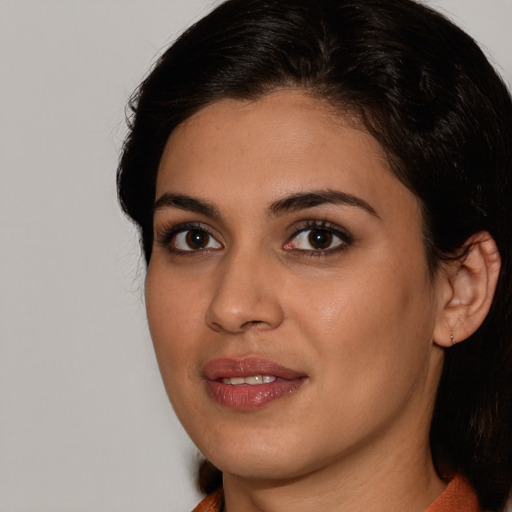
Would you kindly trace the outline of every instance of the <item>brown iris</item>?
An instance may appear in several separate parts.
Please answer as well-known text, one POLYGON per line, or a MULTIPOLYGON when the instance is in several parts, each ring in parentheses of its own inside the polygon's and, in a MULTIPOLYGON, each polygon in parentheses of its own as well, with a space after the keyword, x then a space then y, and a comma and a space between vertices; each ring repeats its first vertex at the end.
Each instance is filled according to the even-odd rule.
POLYGON ((186 235, 186 242, 188 246, 192 249, 202 249, 206 247, 208 243, 209 239, 209 235, 203 231, 199 230, 189 230, 186 235))
POLYGON ((308 242, 316 249, 327 249, 332 244, 333 234, 323 229, 314 229, 309 232, 308 238, 308 242))

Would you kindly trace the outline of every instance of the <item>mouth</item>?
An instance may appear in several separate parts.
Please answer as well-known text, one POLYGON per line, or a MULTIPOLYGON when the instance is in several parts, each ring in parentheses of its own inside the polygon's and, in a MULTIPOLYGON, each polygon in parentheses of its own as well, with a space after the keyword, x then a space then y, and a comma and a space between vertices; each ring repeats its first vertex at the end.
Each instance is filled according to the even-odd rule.
POLYGON ((278 377, 267 375, 255 375, 253 376, 245 377, 241 377, 223 378, 222 381, 225 384, 233 385, 234 386, 249 385, 253 386, 258 385, 270 383, 276 381, 278 377))
POLYGON ((260 408, 277 400, 290 395, 297 391, 306 380, 306 375, 291 369, 282 366, 266 359, 254 358, 245 358, 241 359, 218 359, 208 362, 204 367, 202 373, 206 383, 210 398, 221 406, 238 410, 248 410, 260 408))

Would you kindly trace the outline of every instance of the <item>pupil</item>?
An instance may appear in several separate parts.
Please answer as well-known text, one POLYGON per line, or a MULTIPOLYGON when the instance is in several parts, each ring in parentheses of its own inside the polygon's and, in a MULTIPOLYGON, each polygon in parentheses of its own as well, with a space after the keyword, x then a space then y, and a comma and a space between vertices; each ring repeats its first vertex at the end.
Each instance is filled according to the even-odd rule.
POLYGON ((319 229, 315 229, 310 232, 309 239, 310 244, 317 249, 323 249, 327 248, 331 245, 332 241, 332 234, 327 231, 319 229))
POLYGON ((207 235, 203 231, 197 230, 191 230, 186 234, 186 239, 187 243, 191 248, 196 249, 204 248, 207 244, 207 235))

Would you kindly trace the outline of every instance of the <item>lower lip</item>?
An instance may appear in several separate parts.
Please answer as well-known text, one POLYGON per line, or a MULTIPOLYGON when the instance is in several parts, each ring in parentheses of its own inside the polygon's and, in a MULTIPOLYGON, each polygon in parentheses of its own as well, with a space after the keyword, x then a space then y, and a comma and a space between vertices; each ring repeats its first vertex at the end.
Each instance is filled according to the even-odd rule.
POLYGON ((277 380, 273 382, 256 385, 242 385, 236 386, 217 381, 206 380, 210 395, 214 401, 227 408, 239 410, 248 410, 260 408, 268 404, 294 393, 304 382, 304 377, 290 380, 277 380))

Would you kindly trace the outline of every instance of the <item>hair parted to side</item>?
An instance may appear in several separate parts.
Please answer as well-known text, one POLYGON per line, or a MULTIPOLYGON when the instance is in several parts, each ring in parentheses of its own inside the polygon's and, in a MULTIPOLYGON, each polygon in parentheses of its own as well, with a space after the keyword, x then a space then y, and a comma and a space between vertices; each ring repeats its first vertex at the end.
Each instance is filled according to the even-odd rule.
MULTIPOLYGON (((476 489, 484 509, 501 511, 512 484, 512 218, 508 203, 512 195, 512 102, 506 88, 474 41, 437 12, 410 0, 228 0, 185 32, 163 55, 132 99, 130 128, 118 169, 118 187, 121 206, 140 228, 142 246, 147 263, 151 257, 156 175, 163 149, 174 128, 201 108, 221 98, 254 99, 276 89, 297 88, 360 120, 381 145, 396 176, 417 196, 422 207, 426 253, 430 269, 434 273, 440 260, 454 256, 471 234, 485 229, 495 238, 502 260, 502 269, 492 308, 482 327, 467 340, 448 349, 431 430, 431 442, 435 462, 441 475, 446 470, 464 473, 476 489)), ((204 467, 202 487, 207 492, 220 483, 220 474, 204 467)))

